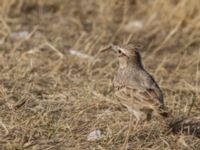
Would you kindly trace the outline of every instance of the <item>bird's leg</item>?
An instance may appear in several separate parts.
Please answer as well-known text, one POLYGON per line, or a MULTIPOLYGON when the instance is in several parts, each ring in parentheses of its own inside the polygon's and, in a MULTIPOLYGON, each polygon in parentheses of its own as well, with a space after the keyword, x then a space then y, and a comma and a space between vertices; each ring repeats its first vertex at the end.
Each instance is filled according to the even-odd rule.
POLYGON ((147 113, 146 116, 146 120, 149 121, 152 119, 152 114, 151 113, 147 113))
POLYGON ((145 120, 148 121, 150 121, 152 117, 153 109, 144 107, 140 109, 143 113, 144 111, 144 113, 146 116, 145 120))
POLYGON ((132 110, 133 113, 136 118, 136 122, 134 126, 134 130, 136 130, 140 124, 141 124, 145 123, 147 118, 146 113, 145 113, 141 111, 132 110))
POLYGON ((137 118, 136 117, 136 122, 134 126, 134 130, 135 130, 139 127, 138 126, 146 122, 146 115, 144 114, 142 114, 139 119, 137 118))

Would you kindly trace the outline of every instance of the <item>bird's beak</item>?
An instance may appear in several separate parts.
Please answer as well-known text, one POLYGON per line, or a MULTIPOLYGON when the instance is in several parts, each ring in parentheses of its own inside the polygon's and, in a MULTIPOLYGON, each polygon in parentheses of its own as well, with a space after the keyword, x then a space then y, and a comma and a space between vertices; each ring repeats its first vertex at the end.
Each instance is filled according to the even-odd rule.
POLYGON ((116 53, 118 49, 118 46, 111 44, 111 47, 116 53))
POLYGON ((104 47, 100 50, 101 53, 106 51, 112 48, 112 46, 110 45, 108 45, 104 47))
POLYGON ((110 49, 112 49, 116 54, 119 49, 123 52, 125 53, 123 49, 116 45, 112 44, 108 45, 101 49, 100 52, 104 52, 110 49))

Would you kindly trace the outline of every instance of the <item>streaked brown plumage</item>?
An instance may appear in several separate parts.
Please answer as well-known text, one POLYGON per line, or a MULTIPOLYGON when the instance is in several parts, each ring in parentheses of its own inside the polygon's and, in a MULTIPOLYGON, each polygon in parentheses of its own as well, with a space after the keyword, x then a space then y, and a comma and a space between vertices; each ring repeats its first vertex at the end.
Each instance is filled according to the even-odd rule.
POLYGON ((162 91, 154 79, 144 68, 142 63, 140 54, 137 46, 133 44, 126 45, 119 46, 115 45, 112 45, 105 48, 102 51, 112 48, 115 52, 119 60, 119 67, 114 79, 115 94, 119 100, 121 104, 128 108, 129 111, 134 114, 138 121, 150 120, 154 115, 156 119, 160 118, 164 121, 168 128, 170 128, 174 133, 178 133, 183 132, 187 134, 191 134, 196 136, 200 138, 200 117, 190 117, 186 118, 180 117, 174 117, 165 105, 164 102, 163 95, 162 91))
POLYGON ((114 82, 115 92, 116 95, 119 99, 122 104, 127 107, 129 111, 133 113, 138 120, 145 119, 145 118, 150 119, 154 113, 156 115, 160 114, 160 109, 164 107, 164 103, 162 91, 161 90, 157 84, 152 76, 145 70, 141 61, 141 57, 138 50, 136 46, 132 44, 128 44, 130 45, 116 46, 112 45, 112 48, 116 53, 119 59, 119 68, 117 73, 114 78, 114 82))

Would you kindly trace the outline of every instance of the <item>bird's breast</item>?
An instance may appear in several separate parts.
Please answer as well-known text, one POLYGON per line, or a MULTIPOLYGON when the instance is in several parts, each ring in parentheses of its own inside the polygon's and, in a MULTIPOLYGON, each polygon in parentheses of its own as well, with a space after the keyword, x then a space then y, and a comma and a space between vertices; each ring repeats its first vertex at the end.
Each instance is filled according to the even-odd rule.
POLYGON ((132 69, 127 68, 125 69, 119 69, 117 73, 114 78, 114 85, 119 86, 125 86, 129 85, 130 80, 132 82, 135 75, 135 73, 133 73, 132 69))

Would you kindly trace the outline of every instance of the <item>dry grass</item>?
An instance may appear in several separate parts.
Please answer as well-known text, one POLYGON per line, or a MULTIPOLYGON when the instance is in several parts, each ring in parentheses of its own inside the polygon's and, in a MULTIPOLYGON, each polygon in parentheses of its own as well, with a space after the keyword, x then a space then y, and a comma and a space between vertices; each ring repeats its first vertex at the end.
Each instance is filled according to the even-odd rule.
POLYGON ((166 149, 200 149, 200 141, 196 137, 181 135, 174 135, 168 132, 157 122, 141 125, 141 128, 134 129, 135 119, 117 102, 113 94, 112 79, 117 67, 117 61, 112 53, 100 54, 99 50, 104 46, 112 42, 121 43, 138 39, 145 42, 145 48, 141 51, 145 65, 155 77, 164 91, 166 103, 176 115, 187 115, 194 116, 199 114, 200 99, 199 94, 200 74, 199 70, 200 60, 200 0, 170 0, 166 1, 156 0, 127 0, 123 1, 117 0, 47 0, 8 0, 2 0, 0 6, 0 110, 0 149, 35 149, 53 149, 70 149, 74 150, 89 149, 151 149, 155 150, 166 149), (102 139, 95 141, 87 141, 87 135, 98 128, 105 135, 102 139), (85 53, 84 57, 74 56, 71 50, 75 50, 85 53))

